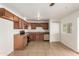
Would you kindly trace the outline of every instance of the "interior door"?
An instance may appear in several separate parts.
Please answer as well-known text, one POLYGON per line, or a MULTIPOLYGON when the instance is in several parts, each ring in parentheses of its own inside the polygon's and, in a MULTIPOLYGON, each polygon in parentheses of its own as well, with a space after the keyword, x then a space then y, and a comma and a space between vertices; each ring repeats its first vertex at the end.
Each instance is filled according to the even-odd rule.
POLYGON ((59 41, 60 37, 59 34, 61 33, 59 32, 60 30, 59 24, 61 23, 56 22, 52 22, 50 26, 50 42, 54 42, 59 41))

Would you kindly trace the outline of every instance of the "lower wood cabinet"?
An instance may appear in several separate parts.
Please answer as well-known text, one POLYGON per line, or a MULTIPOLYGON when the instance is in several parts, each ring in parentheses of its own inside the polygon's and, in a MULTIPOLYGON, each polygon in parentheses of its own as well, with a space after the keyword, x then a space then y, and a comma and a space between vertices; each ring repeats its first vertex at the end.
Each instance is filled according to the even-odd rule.
POLYGON ((20 49, 24 49, 27 45, 27 40, 28 40, 26 35, 21 35, 18 34, 14 35, 14 50, 20 49))
POLYGON ((36 33, 30 33, 29 36, 30 40, 33 40, 31 41, 36 40, 40 40, 38 41, 43 40, 44 40, 44 33, 38 32, 34 32, 36 33))

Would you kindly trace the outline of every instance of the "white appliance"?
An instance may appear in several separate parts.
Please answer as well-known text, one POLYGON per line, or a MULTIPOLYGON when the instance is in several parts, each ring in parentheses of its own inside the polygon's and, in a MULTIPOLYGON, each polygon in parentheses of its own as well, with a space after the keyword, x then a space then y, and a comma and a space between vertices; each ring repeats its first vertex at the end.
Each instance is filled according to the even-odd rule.
POLYGON ((49 40, 49 34, 44 34, 44 40, 49 40))
POLYGON ((12 21, 1 18, 0 19, 0 55, 6 55, 10 54, 13 50, 13 22, 12 21))

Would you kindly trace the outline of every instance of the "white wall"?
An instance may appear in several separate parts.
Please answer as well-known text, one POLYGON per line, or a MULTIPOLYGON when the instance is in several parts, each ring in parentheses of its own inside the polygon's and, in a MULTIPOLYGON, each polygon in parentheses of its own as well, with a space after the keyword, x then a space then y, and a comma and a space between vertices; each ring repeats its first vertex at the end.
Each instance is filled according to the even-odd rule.
POLYGON ((77 41, 78 53, 79 51, 79 16, 77 19, 77 41))
POLYGON ((13 41, 13 22, 11 21, 0 18, 0 55, 7 55, 12 52, 14 48, 13 47, 14 43, 13 45, 14 42, 13 41))
POLYGON ((77 34, 79 31, 77 29, 78 25, 77 27, 77 19, 79 16, 79 11, 75 12, 71 14, 66 17, 65 16, 62 20, 61 18, 61 42, 72 49, 76 51, 78 51, 78 41, 77 34), (63 24, 67 24, 68 23, 72 23, 72 33, 69 33, 63 32, 63 24))
POLYGON ((60 41, 60 21, 59 20, 55 20, 51 19, 49 22, 49 26, 50 38, 49 37, 50 41, 51 42, 55 42, 60 41))

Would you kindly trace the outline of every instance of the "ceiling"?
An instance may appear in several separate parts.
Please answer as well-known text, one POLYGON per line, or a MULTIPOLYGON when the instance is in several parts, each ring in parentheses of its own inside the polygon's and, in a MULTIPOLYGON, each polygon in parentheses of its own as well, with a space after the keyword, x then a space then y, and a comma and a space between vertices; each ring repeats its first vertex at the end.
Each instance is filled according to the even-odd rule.
POLYGON ((28 19, 35 20, 39 19, 38 18, 38 16, 39 16, 41 20, 47 20, 51 18, 55 19, 59 19, 69 14, 78 10, 79 10, 79 3, 55 3, 55 5, 53 6, 49 6, 50 3, 4 3, 3 5, 7 6, 7 7, 16 11, 24 17, 28 19))

